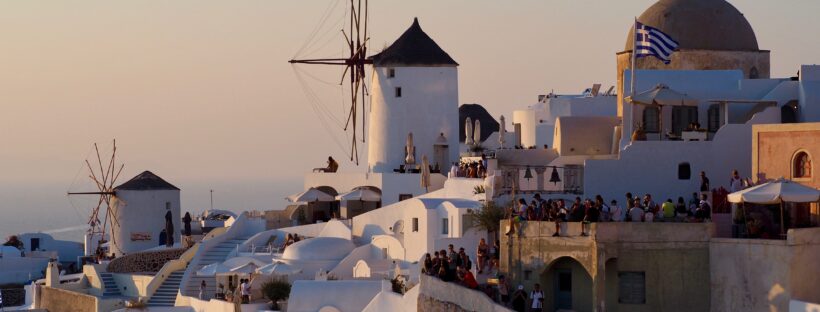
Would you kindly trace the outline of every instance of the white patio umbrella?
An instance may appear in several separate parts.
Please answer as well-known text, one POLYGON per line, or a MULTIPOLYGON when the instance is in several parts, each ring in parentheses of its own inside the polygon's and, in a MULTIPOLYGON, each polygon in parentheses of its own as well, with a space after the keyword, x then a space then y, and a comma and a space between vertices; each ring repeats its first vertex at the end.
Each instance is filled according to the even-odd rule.
POLYGON ((784 202, 790 202, 803 203, 820 201, 820 191, 816 189, 788 180, 781 178, 780 179, 768 182, 743 190, 729 194, 727 198, 729 202, 736 203, 775 204, 780 204, 781 214, 781 234, 785 233, 783 216, 784 212, 784 202))
POLYGON ((698 106, 699 101, 685 94, 676 91, 663 84, 657 84, 654 88, 626 98, 626 100, 634 104, 636 104, 659 107, 659 132, 663 138, 663 106, 698 106))
POLYGON ((222 265, 229 268, 232 272, 237 268, 248 265, 249 264, 253 264, 259 267, 266 265, 267 263, 263 261, 256 259, 252 257, 234 257, 223 261, 222 265))
POLYGON ((474 143, 478 146, 481 142, 481 135, 480 120, 476 118, 475 122, 473 138, 474 143))
POLYGON ((323 201, 334 201, 334 197, 313 187, 311 187, 306 191, 288 196, 287 199, 291 202, 296 203, 298 202, 305 203, 323 201))
POLYGON ((230 268, 226 266, 221 263, 212 263, 198 270, 196 273, 197 276, 207 277, 210 276, 214 276, 221 273, 225 273, 230 272, 230 268))
POLYGON ((506 139, 505 136, 506 132, 505 121, 505 117, 502 115, 499 120, 500 120, 499 138, 498 138, 500 146, 503 150, 506 139))
POLYGON ((429 192, 430 180, 430 175, 431 175, 429 163, 428 159, 426 155, 423 155, 422 161, 421 176, 421 187, 424 187, 426 192, 429 192))
POLYGON ((343 201, 381 201, 381 195, 377 192, 370 189, 364 188, 358 188, 349 192, 336 196, 336 200, 343 201))
POLYGON ((405 150, 406 148, 406 154, 405 163, 408 164, 415 164, 415 150, 413 136, 412 132, 410 132, 407 137, 406 145, 405 150))
POLYGON ((257 269, 261 266, 256 265, 256 264, 251 262, 246 264, 239 267, 234 268, 229 271, 232 273, 236 273, 251 274, 256 273, 257 269))
POLYGON ((303 269, 300 269, 286 263, 280 261, 276 261, 271 264, 261 267, 257 269, 257 273, 268 275, 274 274, 283 275, 289 275, 301 273, 303 269))
POLYGON ((474 144, 473 137, 473 126, 472 121, 470 117, 467 117, 465 123, 465 144, 469 146, 474 144))

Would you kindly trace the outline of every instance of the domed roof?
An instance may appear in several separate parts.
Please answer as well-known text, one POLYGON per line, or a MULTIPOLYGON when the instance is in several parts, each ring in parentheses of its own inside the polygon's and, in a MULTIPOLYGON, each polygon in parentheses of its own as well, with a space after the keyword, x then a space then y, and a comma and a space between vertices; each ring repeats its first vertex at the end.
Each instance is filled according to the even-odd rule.
POLYGON ((287 247, 284 252, 282 258, 286 260, 328 261, 331 260, 340 260, 347 256, 356 246, 352 241, 345 239, 334 237, 315 237, 317 238, 306 239, 295 243, 287 247))
MULTIPOLYGON (((724 0, 660 0, 645 11, 637 20, 642 23, 659 29, 680 43, 679 49, 722 50, 727 51, 759 51, 758 45, 754 31, 744 15, 732 5, 724 0)), ((631 51, 633 47, 634 29, 630 29, 625 50, 631 51)))

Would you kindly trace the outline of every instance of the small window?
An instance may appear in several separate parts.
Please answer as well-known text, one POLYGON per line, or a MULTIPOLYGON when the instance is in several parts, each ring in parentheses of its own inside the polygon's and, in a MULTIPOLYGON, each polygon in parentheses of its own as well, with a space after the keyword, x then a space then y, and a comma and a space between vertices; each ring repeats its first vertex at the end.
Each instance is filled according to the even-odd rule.
POLYGON ((532 273, 532 271, 530 270, 524 270, 524 279, 526 280, 530 280, 532 273))
POLYGON ((395 97, 399 98, 402 97, 402 88, 400 87, 395 87, 395 97))
POLYGON ((752 79, 756 79, 760 78, 760 76, 759 72, 757 68, 753 66, 750 70, 749 74, 749 78, 752 79))
POLYGON ((618 272, 618 302, 624 304, 646 304, 645 281, 645 272, 618 272))
POLYGON ((442 221, 442 234, 444 235, 448 235, 449 233, 449 222, 448 218, 443 218, 442 221))
POLYGON ((166 202, 165 204, 166 210, 170 210, 171 208, 171 202, 166 202))
POLYGON ((411 194, 399 194, 399 201, 401 201, 412 198, 414 196, 411 194))
POLYGON ((691 167, 689 163, 687 162, 683 162, 685 163, 680 163, 678 166, 678 179, 681 180, 690 180, 691 178, 691 167))
POLYGON ((412 218, 412 232, 418 232, 419 219, 417 218, 412 218))
POLYGON ((40 249, 40 238, 31 238, 30 243, 30 251, 36 251, 40 249))
POLYGON ((799 151, 795 156, 793 160, 793 168, 792 170, 793 174, 793 178, 812 178, 812 165, 811 160, 808 154, 803 151, 799 151))
POLYGON ((393 68, 388 68, 387 71, 387 77, 390 78, 394 78, 395 76, 395 69, 393 68))

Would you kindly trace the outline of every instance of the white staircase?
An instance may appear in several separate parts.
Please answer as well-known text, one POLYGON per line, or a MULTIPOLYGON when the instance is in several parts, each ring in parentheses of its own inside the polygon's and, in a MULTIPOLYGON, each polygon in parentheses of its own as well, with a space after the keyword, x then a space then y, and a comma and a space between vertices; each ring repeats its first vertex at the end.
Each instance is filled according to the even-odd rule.
POLYGON ((154 307, 163 306, 170 307, 175 305, 180 283, 184 274, 185 270, 180 270, 171 273, 151 297, 147 303, 148 307, 154 307))
POLYGON ((100 273, 100 277, 102 282, 103 290, 103 297, 107 297, 120 296, 121 294, 115 281, 111 273, 100 273))
POLYGON ((206 287, 203 299, 210 299, 214 297, 217 287, 215 277, 206 277, 196 276, 196 272, 202 268, 210 264, 217 263, 225 261, 228 255, 236 249, 238 245, 246 241, 251 236, 244 236, 224 241, 218 244, 203 254, 196 265, 190 266, 185 270, 189 272, 190 277, 185 285, 180 288, 183 295, 193 297, 198 297, 202 280, 206 281, 206 287))

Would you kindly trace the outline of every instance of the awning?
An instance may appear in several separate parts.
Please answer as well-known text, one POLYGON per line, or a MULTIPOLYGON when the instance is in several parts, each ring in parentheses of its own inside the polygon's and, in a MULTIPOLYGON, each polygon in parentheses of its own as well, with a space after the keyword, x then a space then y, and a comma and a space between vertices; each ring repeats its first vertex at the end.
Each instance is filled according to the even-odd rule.
POLYGON ((626 98, 626 100, 635 104, 669 106, 698 106, 698 100, 671 89, 667 86, 659 83, 657 86, 649 90, 626 98))
POLYGON ((322 202, 327 202, 334 201, 334 196, 330 195, 315 188, 311 187, 306 191, 288 196, 286 199, 293 203, 300 202, 305 203, 321 201, 322 202))
POLYGON ((376 202, 381 200, 381 194, 373 190, 364 188, 358 188, 346 193, 336 196, 336 200, 343 201, 372 201, 376 202))
POLYGON ((728 195, 728 201, 734 203, 776 204, 783 202, 794 202, 798 203, 813 202, 820 200, 820 192, 816 189, 788 180, 782 179, 769 182, 736 192, 732 193, 728 195))
POLYGON ((286 275, 297 274, 302 272, 302 270, 280 261, 275 261, 274 263, 261 267, 257 269, 257 273, 269 275, 274 274, 282 275, 286 275))

